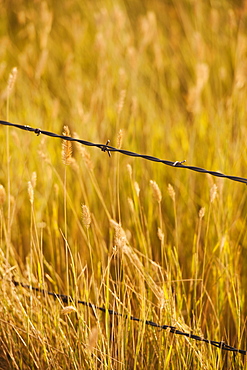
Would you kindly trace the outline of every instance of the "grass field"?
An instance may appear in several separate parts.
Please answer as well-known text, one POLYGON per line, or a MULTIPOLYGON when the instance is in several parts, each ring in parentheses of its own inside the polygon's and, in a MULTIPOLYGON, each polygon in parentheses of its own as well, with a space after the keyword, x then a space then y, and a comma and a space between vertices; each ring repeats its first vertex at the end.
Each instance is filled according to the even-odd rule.
MULTIPOLYGON (((145 320, 151 320, 161 325, 172 325, 181 331, 217 341, 223 341, 239 349, 247 350, 247 235, 246 231, 247 201, 247 185, 228 180, 113 153, 111 157, 96 148, 90 148, 4 126, 0 126, 0 356, 0 369, 247 369, 246 356, 218 349, 210 345, 121 317, 117 317, 74 303, 66 303, 9 283, 12 279, 36 287, 63 294, 145 320)), ((188 164, 247 178, 247 7, 244 1, 142 0, 49 1, 1 0, 0 5, 0 119, 18 123, 103 144, 110 140, 110 145, 172 161, 186 160, 188 164)))

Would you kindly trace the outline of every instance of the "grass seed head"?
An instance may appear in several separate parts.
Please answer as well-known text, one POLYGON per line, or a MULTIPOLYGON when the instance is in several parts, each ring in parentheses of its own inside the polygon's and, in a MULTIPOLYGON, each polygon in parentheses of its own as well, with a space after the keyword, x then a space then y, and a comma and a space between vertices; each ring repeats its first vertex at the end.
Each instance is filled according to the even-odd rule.
POLYGON ((120 224, 113 220, 111 220, 110 223, 112 227, 113 227, 115 232, 114 237, 114 243, 117 248, 119 248, 123 249, 128 243, 127 237, 125 232, 121 226, 120 224))
POLYGON ((173 201, 174 203, 175 201, 175 192, 173 186, 170 184, 168 184, 168 193, 171 198, 173 201))
POLYGON ((199 212, 199 218, 202 219, 204 217, 205 213, 205 207, 202 207, 199 212))
POLYGON ((92 328, 88 338, 87 349, 88 347, 89 352, 92 352, 95 348, 97 344, 98 338, 98 329, 96 326, 92 328))
MULTIPOLYGON (((67 140, 63 140, 62 147, 62 158, 63 162, 65 165, 69 165, 71 163, 72 155, 72 144, 71 142, 67 140)), ((68 127, 69 126, 64 126, 63 136, 70 136, 70 131, 68 127)))
POLYGON ((4 203, 6 199, 6 192, 4 187, 2 186, 4 185, 0 185, 0 205, 1 207, 4 203))
POLYGON ((128 197, 128 201, 129 207, 132 213, 134 213, 134 208, 135 210, 134 206, 134 203, 132 199, 128 197))
POLYGON ((153 193, 154 200, 155 198, 159 204, 160 202, 161 204, 162 196, 160 189, 158 185, 155 181, 151 180, 150 179, 150 183, 153 193))
POLYGON ((121 90, 120 94, 119 103, 118 101, 117 111, 118 115, 120 115, 122 111, 124 105, 126 94, 126 90, 121 90))
POLYGON ((14 67, 11 72, 9 76, 7 88, 8 89, 8 93, 10 94, 14 87, 16 80, 18 72, 18 71, 17 67, 14 67))
POLYGON ((127 170, 129 174, 130 179, 132 179, 132 175, 133 171, 132 170, 132 166, 129 164, 127 164, 127 170))
POLYGON ((76 308, 73 306, 68 306, 64 307, 61 311, 61 314, 66 315, 71 314, 69 313, 77 312, 76 308))
POLYGON ((216 198, 218 193, 218 189, 216 184, 215 184, 211 187, 210 192, 210 203, 213 203, 214 202, 216 198))
POLYGON ((81 148, 81 154, 83 159, 85 163, 85 164, 89 170, 93 170, 93 165, 90 154, 85 148, 81 148))
POLYGON ((28 191, 30 203, 33 204, 34 200, 34 189, 31 181, 28 181, 28 191))
MULTIPOLYGON (((76 146, 82 157, 84 161, 86 166, 89 170, 93 170, 93 165, 90 154, 89 153, 81 144, 77 142, 76 145, 76 146)), ((73 138, 79 139, 79 137, 77 133, 75 131, 73 135, 75 137, 73 138)))
POLYGON ((124 130, 120 129, 118 134, 117 141, 117 148, 121 149, 122 145, 123 137, 123 131, 124 130))
POLYGON ((31 183, 34 189, 35 189, 37 180, 37 173, 35 172, 33 172, 31 178, 31 183))
POLYGON ((135 181, 134 183, 134 187, 137 197, 139 197, 140 192, 140 188, 138 183, 135 181))
POLYGON ((159 239, 163 244, 164 241, 164 233, 160 227, 159 226, 157 234, 159 239))
POLYGON ((82 205, 82 221, 84 225, 87 229, 90 227, 91 221, 91 215, 89 209, 86 205, 82 205))

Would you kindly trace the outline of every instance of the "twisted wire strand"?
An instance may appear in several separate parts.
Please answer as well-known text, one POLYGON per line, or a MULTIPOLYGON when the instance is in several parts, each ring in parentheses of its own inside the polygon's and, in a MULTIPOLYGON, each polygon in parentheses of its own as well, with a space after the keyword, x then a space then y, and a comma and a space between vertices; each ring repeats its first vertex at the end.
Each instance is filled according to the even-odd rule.
POLYGON ((33 132, 38 135, 42 134, 50 137, 63 139, 68 141, 77 142, 83 145, 92 147, 96 147, 109 154, 112 152, 117 152, 127 156, 142 158, 150 161, 162 163, 168 166, 179 168, 186 169, 197 172, 203 173, 207 173, 213 176, 217 177, 226 178, 230 180, 242 183, 247 184, 247 178, 239 177, 238 176, 226 175, 222 173, 194 166, 186 165, 182 164, 186 161, 170 161, 157 158, 149 155, 141 154, 136 153, 131 151, 116 148, 112 146, 108 145, 109 140, 106 144, 100 144, 71 137, 61 135, 48 131, 42 130, 38 128, 34 128, 30 126, 7 122, 7 121, 0 120, 0 124, 15 127, 24 130, 28 131, 33 132))
POLYGON ((173 334, 184 336, 189 338, 209 344, 223 350, 239 353, 243 355, 247 354, 247 350, 238 349, 229 345, 223 341, 217 341, 206 339, 197 335, 191 333, 187 333, 179 330, 175 327, 170 325, 161 325, 149 320, 143 320, 139 318, 129 315, 120 313, 116 311, 92 304, 92 303, 81 300, 77 300, 69 296, 63 294, 59 294, 52 292, 13 280, 11 282, 16 286, 20 286, 31 291, 35 291, 44 294, 42 295, 47 295, 51 296, 56 299, 60 299, 64 303, 68 303, 72 302, 77 304, 81 304, 88 307, 93 310, 97 310, 111 315, 116 316, 122 317, 129 320, 142 323, 146 325, 161 329, 162 330, 169 330, 173 334))
MULTIPOLYGON (((86 146, 96 147, 109 154, 112 152, 118 152, 125 155, 145 159, 150 161, 162 163, 169 166, 191 170, 196 172, 207 173, 213 176, 230 179, 230 180, 247 184, 247 178, 244 178, 236 176, 226 175, 222 173, 204 169, 199 167, 184 165, 184 161, 172 161, 164 160, 148 155, 140 154, 130 151, 122 149, 118 149, 107 144, 109 141, 105 144, 99 144, 66 136, 59 135, 55 133, 26 125, 23 125, 6 121, 0 120, 0 124, 2 125, 14 127, 27 131, 33 132, 39 136, 41 134, 51 137, 58 138, 69 141, 76 142, 86 146)), ((104 313, 108 312, 110 315, 119 316, 134 321, 143 323, 150 326, 158 328, 162 330, 169 330, 171 333, 184 336, 199 341, 201 341, 214 346, 223 350, 239 353, 243 355, 247 355, 247 351, 235 348, 222 341, 217 341, 209 340, 193 334, 183 332, 170 325, 160 325, 152 321, 139 319, 133 316, 122 314, 113 310, 98 306, 86 301, 76 300, 69 296, 48 291, 15 281, 11 282, 16 286, 20 286, 24 288, 52 296, 57 299, 61 299, 65 303, 74 302, 88 307, 94 310, 99 310, 104 313)))

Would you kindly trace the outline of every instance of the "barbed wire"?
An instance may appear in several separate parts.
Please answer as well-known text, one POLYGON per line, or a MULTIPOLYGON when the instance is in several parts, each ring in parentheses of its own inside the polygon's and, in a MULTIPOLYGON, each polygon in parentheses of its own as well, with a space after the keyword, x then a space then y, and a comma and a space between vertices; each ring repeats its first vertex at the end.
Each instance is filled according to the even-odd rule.
POLYGON ((223 178, 226 178, 230 180, 247 184, 247 178, 240 177, 236 176, 228 175, 215 171, 207 170, 196 166, 184 165, 185 160, 181 161, 170 161, 157 158, 149 155, 141 154, 126 150, 113 147, 109 145, 109 139, 106 144, 99 144, 67 136, 61 135, 48 131, 43 130, 38 128, 34 128, 30 126, 7 122, 7 121, 0 120, 0 124, 15 127, 24 130, 28 131, 33 132, 39 136, 41 134, 51 137, 55 138, 59 138, 65 140, 73 142, 77 142, 83 145, 92 147, 96 147, 100 149, 104 152, 108 152, 109 157, 111 152, 117 152, 129 156, 133 157, 142 158, 150 161, 162 163, 168 166, 179 168, 186 169, 197 172, 210 174, 210 175, 223 178))
MULTIPOLYGON (((109 139, 106 144, 99 144, 67 136, 61 135, 48 131, 43 130, 26 125, 17 124, 6 121, 0 120, 0 124, 2 125, 14 127, 27 131, 33 132, 39 136, 40 134, 73 142, 77 142, 85 146, 96 147, 100 149, 104 152, 108 152, 109 157, 111 152, 118 152, 125 155, 133 157, 142 158, 150 161, 162 163, 168 166, 191 170, 196 172, 207 173, 213 176, 230 179, 230 180, 247 184, 247 178, 228 175, 218 172, 204 169, 199 167, 184 165, 185 161, 170 161, 164 160, 148 155, 140 154, 130 151, 113 147, 109 145, 109 139)), ((95 305, 89 302, 78 300, 63 294, 59 294, 19 282, 13 280, 12 283, 16 286, 20 286, 24 288, 54 297, 56 299, 60 299, 62 302, 67 303, 72 302, 86 306, 94 310, 98 310, 104 313, 109 313, 110 315, 122 317, 133 321, 141 323, 164 330, 169 330, 171 333, 183 336, 199 341, 212 345, 223 350, 229 351, 246 355, 247 351, 235 348, 222 341, 217 341, 209 340, 194 334, 180 331, 176 327, 169 325, 161 325, 149 320, 145 320, 129 315, 122 314, 116 311, 95 305)))
POLYGON ((31 291, 35 291, 44 294, 42 295, 47 295, 51 296, 56 299, 60 299, 64 303, 72 303, 81 304, 88 307, 93 310, 97 310, 110 315, 121 317, 133 321, 137 322, 163 330, 168 330, 170 333, 186 337, 209 344, 223 350, 243 354, 241 355, 246 355, 247 351, 245 350, 238 349, 229 345, 223 341, 217 341, 206 339, 197 335, 191 333, 187 333, 177 329, 175 326, 167 325, 161 325, 149 320, 143 320, 139 318, 129 315, 120 313, 116 311, 92 304, 92 303, 81 300, 77 300, 68 295, 60 294, 52 292, 26 284, 14 280, 10 281, 16 286, 20 286, 31 291))

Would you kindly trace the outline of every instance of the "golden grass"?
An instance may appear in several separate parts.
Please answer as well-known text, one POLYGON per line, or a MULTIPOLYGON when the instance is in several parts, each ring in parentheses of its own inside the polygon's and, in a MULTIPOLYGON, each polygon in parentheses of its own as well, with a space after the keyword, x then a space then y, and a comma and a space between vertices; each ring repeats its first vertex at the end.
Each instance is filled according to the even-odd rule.
MULTIPOLYGON (((37 287, 64 294, 129 315, 167 325, 217 341, 222 340, 238 348, 247 350, 246 303, 246 187, 239 183, 115 154, 110 156, 94 148, 88 148, 4 127, 0 127, 1 155, 0 186, 0 368, 16 369, 246 369, 246 358, 205 344, 120 317, 114 317, 81 305, 63 302, 10 284, 12 278, 37 287)), ((0 106, 1 118, 99 143, 110 141, 111 145, 176 161, 180 161, 229 174, 246 177, 246 125, 247 71, 246 5, 240 2, 166 1, 64 1, 62 6, 43 1, 29 2, 13 0, 0 3, 1 15, 0 40, 0 106)))

